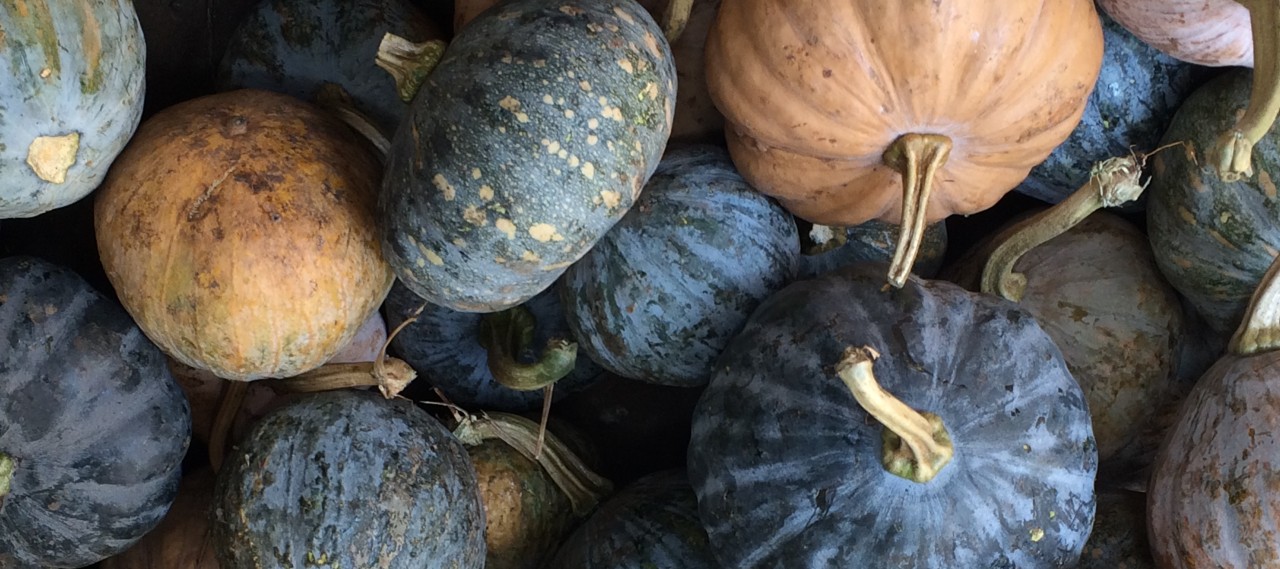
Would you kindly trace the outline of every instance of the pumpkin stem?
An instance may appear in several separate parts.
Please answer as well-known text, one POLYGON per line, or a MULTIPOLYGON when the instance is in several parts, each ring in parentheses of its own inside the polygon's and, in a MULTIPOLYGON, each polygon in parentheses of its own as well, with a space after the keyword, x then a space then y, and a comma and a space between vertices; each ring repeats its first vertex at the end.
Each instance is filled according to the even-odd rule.
POLYGON ((540 357, 534 363, 521 363, 520 356, 529 350, 533 342, 536 321, 532 313, 524 306, 517 306, 509 309, 485 315, 480 326, 480 343, 488 352, 487 360, 490 371, 497 382, 508 388, 523 391, 538 390, 550 385, 571 373, 576 366, 577 344, 561 339, 550 339, 540 357))
POLYGON ((1280 110, 1280 3, 1275 0, 1236 0, 1248 9, 1250 15, 1255 62, 1249 104, 1232 129, 1219 137, 1211 151, 1211 159, 1220 176, 1224 181, 1233 182, 1253 174, 1251 159, 1254 145, 1269 132, 1280 110))
POLYGON ((249 382, 229 380, 224 379, 216 414, 211 429, 208 446, 208 453, 211 467, 215 473, 219 471, 226 453, 231 429, 248 392, 249 382))
POLYGON ((552 433, 545 433, 546 450, 540 453, 535 451, 541 436, 538 424, 522 416, 506 413, 493 412, 480 416, 469 416, 463 419, 455 429, 454 434, 467 446, 477 446, 486 440, 499 439, 526 457, 538 463, 570 501, 576 516, 584 517, 590 513, 600 501, 612 492, 612 483, 594 472, 564 443, 552 433))
POLYGON ((1014 272, 1014 266, 1023 255, 1042 244, 1072 228, 1100 208, 1118 206, 1136 199, 1146 187, 1140 181, 1142 164, 1137 156, 1113 157, 1100 162, 1092 168, 1089 179, 1083 186, 1059 203, 1018 224, 991 254, 983 270, 980 292, 997 295, 1018 303, 1022 298, 1027 282, 1025 274, 1014 272))
POLYGON ((12 480, 16 470, 16 463, 11 457, 0 451, 0 503, 1 505, 11 489, 12 480))
POLYGON ((348 92, 338 84, 327 82, 317 89, 314 99, 316 104, 329 111, 366 139, 378 150, 380 157, 384 162, 390 148, 389 140, 382 132, 366 115, 358 110, 348 92))
POLYGON ((814 224, 807 234, 807 241, 803 243, 802 254, 807 255, 819 255, 839 248, 848 243, 848 235, 845 227, 814 224))
POLYGON ((446 42, 439 40, 430 40, 419 44, 388 32, 383 36, 375 61, 376 65, 389 73, 396 82, 398 94, 403 102, 410 103, 414 99, 422 84, 442 59, 447 46, 446 42))
POLYGON ((921 483, 931 481, 951 459, 955 451, 948 433, 939 416, 926 412, 918 412, 881 388, 873 374, 873 363, 880 355, 872 347, 849 347, 836 367, 838 377, 846 384, 861 407, 885 426, 882 436, 882 462, 887 471, 903 478, 921 483))
POLYGON ((278 393, 309 393, 351 388, 377 387, 384 397, 389 399, 397 397, 403 389, 416 378, 416 371, 405 362, 397 358, 387 357, 380 367, 378 362, 363 362, 328 364, 296 376, 282 379, 264 379, 265 384, 278 393))
POLYGON ((661 26, 665 36, 669 43, 675 43, 683 33, 689 21, 694 0, 669 0, 666 10, 663 12, 661 26))
POLYGON ((952 146, 952 140, 945 135, 908 133, 895 140, 883 154, 882 159, 886 165, 899 171, 903 179, 903 198, 899 237, 888 275, 889 283, 896 288, 902 287, 911 271, 923 239, 926 226, 928 203, 937 173, 948 159, 952 146))
POLYGON ((1230 353, 1245 356, 1280 349, 1280 276, 1280 257, 1271 264, 1251 298, 1243 320, 1231 338, 1227 348, 1230 353))

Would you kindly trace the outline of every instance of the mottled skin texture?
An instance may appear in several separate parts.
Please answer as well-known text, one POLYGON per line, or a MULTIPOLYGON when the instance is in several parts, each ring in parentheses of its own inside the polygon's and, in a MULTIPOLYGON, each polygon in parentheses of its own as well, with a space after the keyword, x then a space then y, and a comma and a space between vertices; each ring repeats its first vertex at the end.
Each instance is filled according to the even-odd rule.
POLYGON ((1251 70, 1233 68, 1197 89, 1176 112, 1161 144, 1180 142, 1181 146, 1162 152, 1151 158, 1151 181, 1148 189, 1147 224, 1149 238, 1161 271, 1175 288, 1186 297, 1217 333, 1230 333, 1242 319, 1247 302, 1280 249, 1280 201, 1274 176, 1280 173, 1280 151, 1275 127, 1252 150, 1255 175, 1236 182, 1225 182, 1216 175, 1206 157, 1218 133, 1228 130, 1246 106, 1250 91, 1251 70))
POLYGON ((1155 463, 1147 498, 1148 534, 1157 566, 1165 569, 1272 569, 1280 566, 1280 552, 1275 545, 1280 538, 1276 522, 1280 512, 1280 495, 1278 491, 1280 444, 1272 434, 1280 414, 1280 351, 1270 351, 1252 356, 1227 355, 1206 372, 1184 404, 1177 421, 1155 463))
MULTIPOLYGON (((509 388, 497 382, 488 365, 488 352, 480 342, 480 327, 485 315, 453 310, 429 303, 415 322, 407 326, 393 339, 389 349, 390 353, 404 360, 419 373, 419 378, 405 390, 404 395, 417 399, 436 399, 430 387, 439 387, 453 403, 475 410, 479 409, 519 412, 541 408, 544 397, 543 390, 522 391, 509 388)), ((535 317, 534 348, 524 355, 523 362, 535 362, 550 338, 573 339, 573 334, 565 320, 556 285, 537 295, 523 304, 535 317)), ((559 399, 594 382, 603 370, 579 347, 574 369, 569 375, 556 382, 553 397, 559 399)), ((382 305, 389 329, 397 327, 424 302, 398 280, 382 305)))
POLYGON ((158 526, 125 552, 102 561, 98 569, 221 569, 208 539, 209 509, 216 477, 208 466, 187 472, 183 477, 174 503, 158 526))
POLYGON ((0 218, 27 218, 70 204, 89 194, 102 182, 108 168, 137 128, 142 114, 145 82, 145 43, 132 3, 122 0, 1 0, 0 5, 0 77, 4 77, 4 88, 0 89, 0 218), (62 182, 41 178, 27 163, 31 144, 39 137, 65 135, 79 133, 79 149, 62 182))
POLYGON ((399 98, 393 77, 374 63, 384 33, 392 33, 415 42, 444 38, 442 31, 408 0, 262 0, 238 27, 221 61, 216 82, 217 89, 256 88, 281 92, 309 101, 323 83, 339 84, 352 97, 355 107, 366 114, 388 136, 394 133, 409 107, 399 98))
POLYGON ((542 467, 501 440, 488 440, 477 446, 469 447, 468 451, 476 469, 485 512, 486 569, 538 569, 562 541, 575 520, 570 502, 542 467))
POLYGON ((158 524, 175 498, 181 473, 180 466, 190 439, 190 417, 187 402, 166 368, 162 353, 114 302, 96 292, 74 272, 31 257, 11 257, 0 261, 0 452, 15 458, 17 466, 9 495, 0 498, 0 569, 79 568, 125 550, 158 524))
MULTIPOLYGON (((1104 52, 1102 68, 1081 120, 1068 138, 1054 150, 1044 162, 1032 169, 1017 191, 1050 203, 1058 203, 1086 183, 1094 164, 1113 156, 1123 156, 1132 151, 1149 152, 1156 148, 1174 112, 1190 93, 1197 77, 1196 68, 1162 53, 1137 38, 1105 14, 1101 14, 1104 34, 1104 52)), ((1129 210, 1139 210, 1145 203, 1145 196, 1124 207, 1129 210)))
POLYGON ((307 395, 265 417, 227 458, 216 485, 212 507, 211 538, 222 569, 249 569, 322 567, 326 569, 380 568, 385 569, 481 569, 484 564, 484 515, 474 469, 464 446, 435 419, 407 400, 388 400, 371 391, 340 390, 307 395))
POLYGON ((1069 567, 1077 561, 1093 522, 1097 458, 1086 400, 1057 347, 1026 310, 996 297, 968 292, 951 283, 910 278, 901 290, 884 290, 884 264, 864 263, 788 286, 761 305, 718 361, 717 370, 696 409, 688 455, 689 475, 715 552, 722 566, 743 569, 810 567, 863 567, 916 569, 1069 567), (882 426, 864 411, 832 369, 847 347, 869 345, 881 353, 873 371, 880 385, 913 409, 937 414, 949 432, 956 454, 931 482, 919 483, 886 472, 880 458, 882 426))
POLYGON ((1147 537, 1146 518, 1146 497, 1144 493, 1116 490, 1108 490, 1097 493, 1097 511, 1094 527, 1076 569, 1156 569, 1147 537))
POLYGON ((670 49, 653 19, 633 0, 517 0, 480 14, 453 40, 443 59, 420 90, 403 125, 392 142, 379 207, 384 242, 397 276, 420 297, 455 310, 490 313, 520 304, 551 285, 628 211, 658 162, 669 135, 675 103, 675 71, 670 49))
MULTIPOLYGON (((847 266, 865 261, 889 262, 893 257, 899 234, 899 225, 875 220, 845 228, 846 243, 834 249, 819 253, 805 254, 800 257, 797 279, 806 279, 847 266)), ((927 225, 912 272, 923 278, 933 278, 941 269, 947 253, 948 238, 945 223, 938 222, 927 225)), ((802 243, 809 243, 807 236, 802 236, 802 243)))
POLYGON ((698 512, 696 498, 683 469, 659 471, 643 477, 608 499, 563 542, 549 566, 558 569, 719 569, 712 552, 698 512))
POLYGON ((713 363, 731 337, 739 331, 757 305, 793 278, 799 253, 799 239, 793 217, 772 200, 753 190, 737 172, 727 152, 718 146, 696 145, 670 149, 632 210, 581 259, 565 272, 561 293, 567 319, 584 352, 619 376, 663 384, 690 387, 706 385, 713 363))

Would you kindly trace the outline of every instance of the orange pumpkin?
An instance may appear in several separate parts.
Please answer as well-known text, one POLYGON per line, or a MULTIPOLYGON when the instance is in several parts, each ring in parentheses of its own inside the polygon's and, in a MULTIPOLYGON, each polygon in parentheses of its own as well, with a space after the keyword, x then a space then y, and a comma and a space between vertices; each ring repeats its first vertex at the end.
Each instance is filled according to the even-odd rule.
POLYGON ((225 379, 248 381, 271 377, 293 377, 322 365, 348 343, 385 298, 394 277, 384 257, 373 217, 382 169, 370 146, 347 127, 313 105, 285 95, 255 90, 238 90, 199 98, 164 109, 143 123, 98 190, 95 205, 95 229, 102 266, 125 307, 146 334, 173 359, 225 379))
POLYGON ((821 225, 852 226, 875 218, 903 226, 889 281, 901 287, 913 262, 925 225, 953 215, 986 210, 1016 186, 1068 136, 1080 120, 1102 65, 1103 41, 1100 19, 1091 0, 1020 0, 1016 2, 964 2, 948 0, 723 0, 706 43, 707 82, 711 97, 725 117, 726 136, 736 165, 753 187, 776 198, 796 216, 821 225))

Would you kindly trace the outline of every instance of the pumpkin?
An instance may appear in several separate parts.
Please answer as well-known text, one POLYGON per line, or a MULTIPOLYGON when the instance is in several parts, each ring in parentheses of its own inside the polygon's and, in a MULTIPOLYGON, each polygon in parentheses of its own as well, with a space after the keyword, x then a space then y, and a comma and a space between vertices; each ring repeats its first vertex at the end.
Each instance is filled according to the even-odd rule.
POLYGON ((77 273, 37 258, 21 256, 0 259, 0 386, 0 567, 76 568, 86 566, 127 549, 158 525, 175 498, 191 432, 187 402, 166 368, 164 357, 117 303, 92 289, 77 273))
POLYGON ((151 339, 175 360, 226 379, 248 381, 269 377, 291 377, 318 367, 348 343, 385 297, 394 279, 377 237, 374 212, 380 168, 375 154, 355 133, 317 107, 283 94, 247 89, 206 96, 176 105, 148 118, 121 156, 96 197, 94 221, 101 263, 123 304, 151 339))
POLYGON ((1280 455, 1280 444, 1268 433, 1280 414, 1280 394, 1276 387, 1280 352, 1275 333, 1280 295, 1280 263, 1273 263, 1262 279, 1224 355, 1199 380, 1186 400, 1156 459, 1147 492, 1147 518, 1152 551, 1157 567, 1172 569, 1233 569, 1275 567, 1278 561, 1275 545, 1276 516, 1280 506, 1274 487, 1280 455))
POLYGON ((1203 155, 1212 146, 1215 134, 1228 126, 1230 114, 1244 107, 1251 75, 1248 69, 1230 69, 1194 91, 1174 116, 1161 144, 1178 145, 1154 156, 1146 216, 1148 236, 1159 267, 1172 286, 1185 296, 1215 332, 1226 337, 1241 321, 1247 301, 1280 248, 1280 222, 1273 213, 1280 205, 1273 176, 1280 175, 1280 148, 1276 133, 1260 139, 1253 152, 1259 169, 1256 176, 1229 182, 1215 175, 1203 155))
POLYGON ((220 569, 213 551, 208 542, 208 524, 210 503, 215 481, 211 468, 202 467, 187 473, 183 476, 175 501, 159 525, 129 549, 118 555, 103 560, 98 569, 220 569))
POLYGON ((6 79, 0 96, 0 218, 29 218, 79 201, 100 185, 111 165, 135 131, 141 119, 145 81, 145 42, 132 3, 120 0, 86 0, 79 2, 52 2, 45 0, 0 2, 0 75, 6 79))
POLYGON ((695 411, 688 453, 689 474, 714 553, 722 566, 749 569, 765 567, 857 567, 912 568, 1069 566, 1078 559, 1094 520, 1097 455, 1086 398, 1065 364, 1062 353, 1026 309, 996 296, 969 292, 951 283, 910 278, 901 289, 884 286, 885 264, 867 262, 791 284, 766 300, 724 351, 695 411))
MULTIPOLYGON (((1051 204, 1059 203, 1089 180, 1091 166, 1112 156, 1121 156, 1136 152, 1153 152, 1175 111, 1191 92, 1202 74, 1196 67, 1170 57, 1141 41, 1104 13, 1102 17, 1104 40, 1104 58, 1099 77, 1080 122, 1067 139, 1053 150, 1045 161, 1035 167, 1015 190, 1051 204)), ((1145 205, 1145 195, 1120 208, 1127 211, 1141 210, 1145 205)))
POLYGON ((1152 559, 1146 529, 1146 499, 1143 493, 1121 490, 1102 490, 1097 493, 1097 509, 1094 527, 1076 569, 1157 569, 1152 559))
POLYGON ((389 569, 433 567, 480 569, 485 560, 484 520, 475 471, 462 443, 434 418, 410 402, 360 390, 343 389, 304 395, 261 419, 230 454, 218 476, 212 504, 211 541, 223 569, 257 568, 266 563, 272 566, 381 567, 389 569))
POLYGON ((545 289, 586 252, 628 211, 656 166, 670 132, 675 99, 675 74, 670 48, 654 21, 634 0, 518 0, 481 14, 457 35, 414 99, 409 114, 391 142, 378 209, 385 252, 399 279, 417 295, 434 304, 461 311, 494 312, 519 305, 545 289))
MULTIPOLYGON (((801 255, 798 266, 797 278, 806 279, 850 265, 865 261, 875 261, 888 262, 892 260, 900 230, 897 225, 875 220, 848 227, 832 227, 810 224, 797 219, 801 229, 801 255)), ((948 230, 945 223, 940 221, 927 225, 912 271, 922 278, 933 278, 942 268, 948 249, 948 230)))
POLYGON ((694 145, 670 148, 632 209, 581 259, 565 272, 561 293, 567 320, 585 353, 611 371, 624 377, 692 388, 706 383, 716 357, 758 304, 794 277, 800 243, 793 217, 773 201, 753 190, 737 173, 727 152, 715 146, 694 145))
POLYGON ((452 403, 468 408, 515 412, 527 411, 543 406, 545 384, 554 383, 553 399, 560 399, 592 383, 603 370, 598 364, 577 351, 556 287, 544 291, 518 307, 497 313, 483 314, 459 311, 426 302, 398 280, 385 300, 382 309, 389 327, 397 328, 414 315, 420 306, 424 309, 390 341, 389 352, 404 360, 423 377, 406 388, 405 395, 416 400, 435 399, 432 388, 439 388, 452 403), (485 333, 489 327, 528 335, 524 346, 512 353, 502 351, 495 338, 485 333), (547 381, 522 386, 515 368, 539 372, 547 381), (573 344, 572 361, 557 358, 565 343, 573 344), (508 318, 517 312, 521 313, 518 322, 508 318))
POLYGON ((902 226, 888 280, 894 286, 902 286, 915 258, 925 226, 954 214, 971 214, 991 207, 1066 139, 1081 118, 1102 64, 1103 40, 1099 18, 1091 0, 1045 0, 984 4, 931 0, 828 1, 824 0, 724 0, 706 42, 706 78, 713 101, 725 117, 728 146, 743 177, 760 191, 778 198, 794 215, 816 224, 849 227, 875 218, 902 226))
POLYGON ((559 548, 550 566, 562 569, 647 569, 656 567, 690 569, 718 569, 699 516, 696 498, 684 470, 662 470, 646 476, 609 498, 587 519, 575 529, 559 548))
POLYGON ((351 96, 355 108, 366 116, 383 132, 394 132, 407 111, 407 104, 400 99, 394 80, 374 63, 383 35, 388 32, 416 41, 441 39, 443 32, 408 0, 282 0, 262 0, 241 23, 232 37, 219 67, 216 85, 219 90, 254 88, 285 93, 304 100, 311 100, 321 85, 328 83, 339 85, 351 96))

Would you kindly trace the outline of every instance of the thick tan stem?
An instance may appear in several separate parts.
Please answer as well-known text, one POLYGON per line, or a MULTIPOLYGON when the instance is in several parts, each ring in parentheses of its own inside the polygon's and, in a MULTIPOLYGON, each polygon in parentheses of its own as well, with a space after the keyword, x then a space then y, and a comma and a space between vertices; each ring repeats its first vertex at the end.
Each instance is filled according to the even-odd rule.
POLYGON ((933 479, 952 458, 954 451, 949 435, 940 418, 932 413, 918 412, 881 388, 873 373, 873 362, 880 356, 873 348, 865 347, 849 347, 836 367, 837 375, 851 391, 858 404, 884 426, 883 439, 882 462, 888 472, 919 483, 926 483, 933 479))
POLYGON ((226 453, 230 432, 247 394, 249 387, 249 382, 224 380, 215 417, 211 429, 208 446, 208 453, 211 466, 214 472, 219 472, 226 453))
POLYGON ((11 490, 11 485, 13 477, 16 471, 16 463, 11 457, 0 451, 0 505, 3 505, 5 498, 11 490))
POLYGON ((688 24, 692 10, 694 0, 669 0, 666 8, 663 13, 661 26, 665 36, 669 43, 673 44, 680 38, 688 24))
POLYGON ((1280 276, 1280 258, 1277 258, 1268 269, 1251 299, 1242 322, 1233 335, 1228 346, 1228 352, 1239 355, 1250 355, 1280 348, 1280 276))
POLYGON ((883 160, 886 165, 899 171, 902 176, 904 194, 899 238, 888 276, 889 283, 896 288, 900 288, 905 284, 923 240, 927 219, 927 208, 936 175, 948 159, 952 146, 951 139, 943 135, 910 133, 901 136, 890 145, 883 155, 883 160))
POLYGON ((416 378, 416 372, 404 360, 386 356, 380 366, 378 362, 364 362, 333 364, 327 364, 309 372, 285 379, 272 379, 264 380, 268 386, 278 393, 312 393, 339 389, 377 387, 385 398, 389 399, 398 396, 403 389, 416 378))
POLYGON ((481 416, 466 417, 453 432, 465 445, 474 446, 485 440, 498 439, 509 445, 526 457, 538 463, 570 501, 576 516, 584 517, 592 511, 598 503, 613 491, 611 482, 592 471, 569 448, 553 434, 547 433, 545 437, 546 449, 540 453, 536 452, 540 434, 539 424, 518 415, 494 412, 481 416))
POLYGON ((1270 130, 1280 110, 1280 0, 1236 0, 1250 11, 1254 56, 1254 68, 1250 98, 1245 112, 1232 129, 1219 137, 1211 151, 1211 160, 1219 175, 1224 181, 1236 181, 1242 178, 1252 176, 1252 149, 1270 130))
POLYGON ((374 63, 388 72, 395 80, 400 98, 407 103, 412 101, 423 83, 443 57, 447 44, 440 40, 432 40, 421 43, 415 43, 391 33, 385 33, 374 63))
POLYGON ((366 139, 378 150, 380 159, 384 161, 390 149, 390 142, 386 135, 366 116, 358 110, 347 92, 339 84, 325 82, 317 91, 315 97, 315 103, 329 111, 366 139))
POLYGON ((1000 243, 991 254, 984 268, 980 289, 982 293, 995 294, 1018 303, 1022 298, 1027 282, 1025 275, 1014 272, 1014 266, 1024 254, 1072 228, 1098 209, 1121 205, 1137 198, 1145 188, 1140 179, 1142 166, 1137 155, 1110 158, 1095 165, 1087 182, 1063 201, 1018 224, 1000 243))

